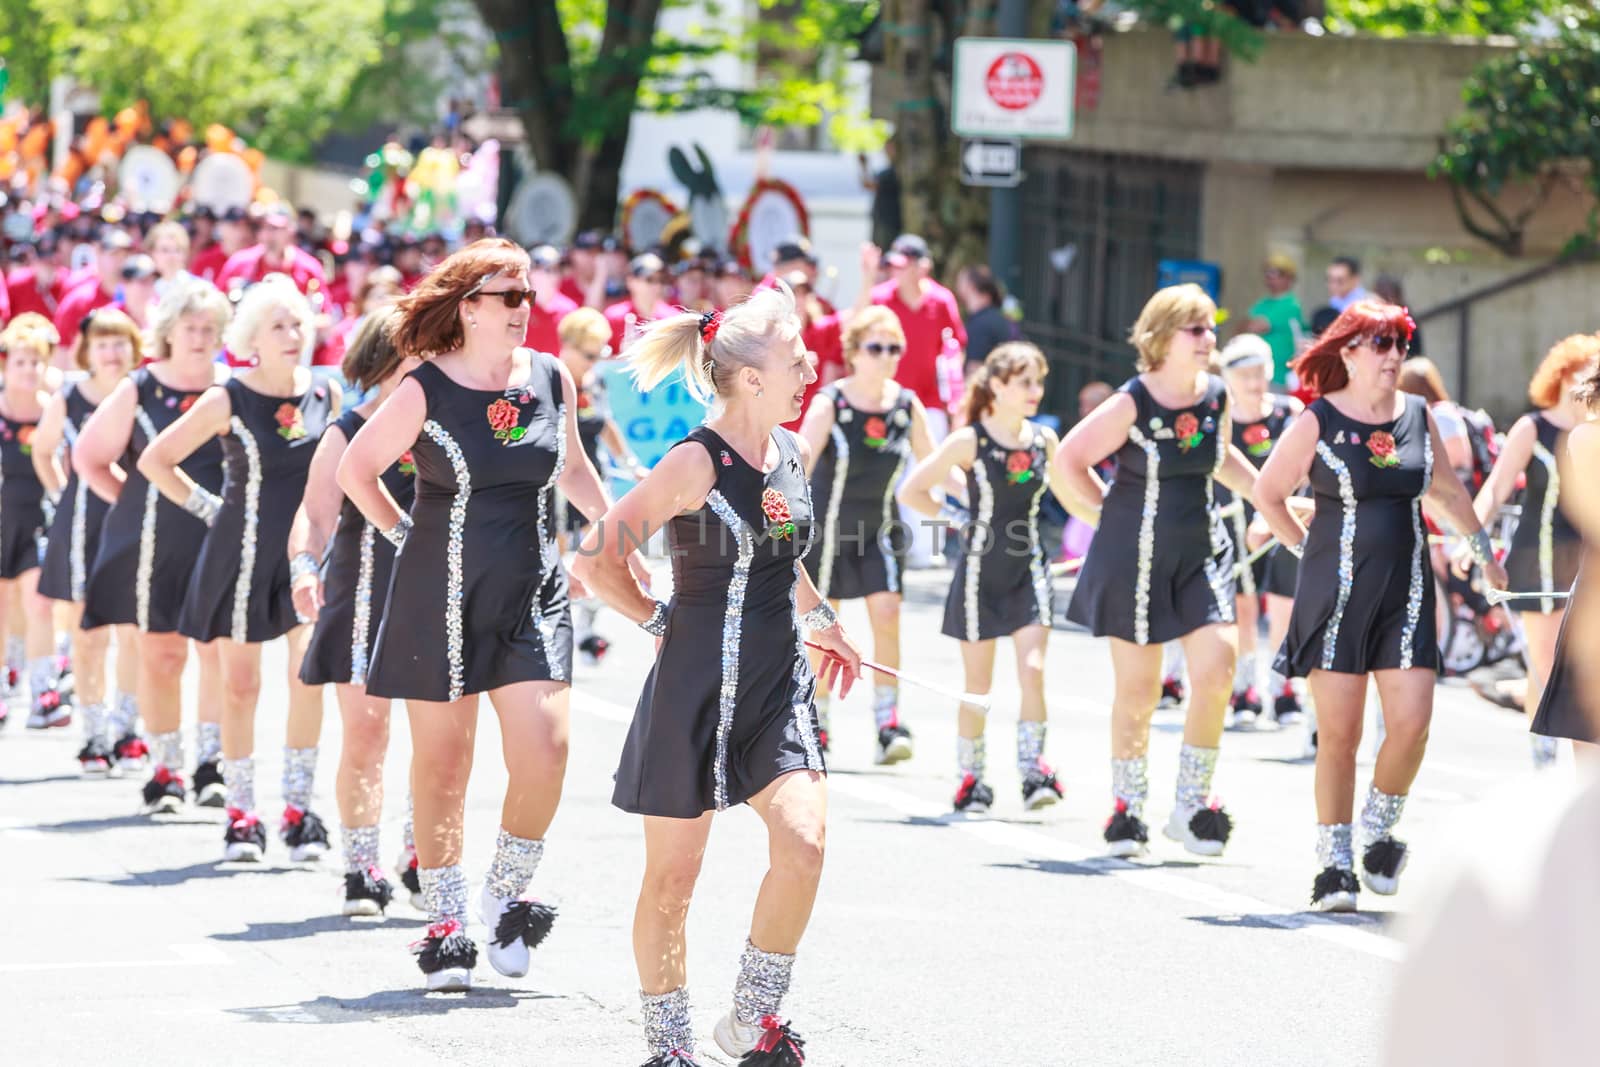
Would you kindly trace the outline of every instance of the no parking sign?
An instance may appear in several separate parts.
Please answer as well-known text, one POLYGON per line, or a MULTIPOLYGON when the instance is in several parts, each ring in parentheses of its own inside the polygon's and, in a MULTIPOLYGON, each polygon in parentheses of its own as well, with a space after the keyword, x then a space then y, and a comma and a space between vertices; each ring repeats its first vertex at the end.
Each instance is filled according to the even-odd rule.
POLYGON ((1007 137, 1068 139, 1073 134, 1076 46, 1070 41, 1025 39, 961 37, 956 41, 951 116, 952 131, 962 137, 1007 137))

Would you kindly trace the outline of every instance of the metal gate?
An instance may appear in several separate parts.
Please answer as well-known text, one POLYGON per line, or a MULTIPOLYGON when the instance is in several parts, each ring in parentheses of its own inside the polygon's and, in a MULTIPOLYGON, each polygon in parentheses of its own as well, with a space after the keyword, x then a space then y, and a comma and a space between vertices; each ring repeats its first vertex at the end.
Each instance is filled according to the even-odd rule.
POLYGON ((1155 287, 1159 260, 1199 258, 1202 165, 1158 158, 1030 147, 1026 157, 1027 179, 1023 188, 1025 237, 1022 250, 1024 335, 1042 348, 1052 364, 1044 410, 1060 415, 1065 427, 1077 420, 1076 395, 1081 386, 1096 378, 1118 385, 1133 373, 1134 352, 1125 337, 1155 287))

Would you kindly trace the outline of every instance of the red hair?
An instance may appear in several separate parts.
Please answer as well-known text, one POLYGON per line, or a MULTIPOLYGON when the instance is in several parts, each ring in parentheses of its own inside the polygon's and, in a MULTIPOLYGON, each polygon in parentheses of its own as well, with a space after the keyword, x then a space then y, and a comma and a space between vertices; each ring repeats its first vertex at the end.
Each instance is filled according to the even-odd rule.
POLYGON ((1580 334, 1568 337, 1554 345, 1538 367, 1530 383, 1529 398, 1537 408, 1552 408, 1560 404, 1566 382, 1594 364, 1600 356, 1600 335, 1580 334))
POLYGON ((1302 388, 1316 395, 1322 395, 1342 389, 1349 381, 1343 363, 1342 354, 1353 343, 1365 338, 1391 335, 1411 339, 1415 330, 1415 323, 1406 308, 1374 299, 1365 299, 1349 305, 1307 351, 1292 363, 1292 367, 1300 379, 1302 388))

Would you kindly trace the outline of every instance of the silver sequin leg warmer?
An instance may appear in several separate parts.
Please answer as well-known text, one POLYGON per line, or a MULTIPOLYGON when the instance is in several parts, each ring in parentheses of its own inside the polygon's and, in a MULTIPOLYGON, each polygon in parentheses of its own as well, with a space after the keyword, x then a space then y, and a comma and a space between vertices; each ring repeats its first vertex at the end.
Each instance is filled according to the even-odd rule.
POLYGON ((757 948, 748 939, 741 959, 739 975, 734 990, 734 1003, 739 1020, 746 1025, 756 1026, 763 1016, 778 1014, 782 1000, 789 990, 795 956, 766 952, 757 948))
POLYGON ((256 800, 254 788, 254 759, 249 757, 241 759, 222 759, 223 780, 228 789, 229 807, 248 814, 256 811, 256 800))
POLYGON ((318 751, 316 746, 305 748, 284 748, 284 758, 282 791, 286 803, 303 811, 309 810, 313 790, 318 751))
POLYGON ((220 759, 222 751, 221 732, 221 724, 214 722, 199 722, 197 726, 196 744, 197 750, 197 763, 202 764, 220 759))
POLYGON ((1373 784, 1369 790, 1360 820, 1361 839, 1360 844, 1363 849, 1386 836, 1390 836, 1401 817, 1406 799, 1406 795, 1393 795, 1382 792, 1373 784))
POLYGON ((151 750, 155 767, 159 768, 163 767, 175 774, 183 774, 184 753, 181 731, 150 734, 149 745, 151 750))
POLYGON ((1112 759, 1112 788, 1114 800, 1125 805, 1129 814, 1136 818, 1142 818, 1144 806, 1149 795, 1148 758, 1143 756, 1124 760, 1112 759))
POLYGON ((1041 761, 1047 733, 1047 723, 1042 721, 1037 722, 1024 720, 1019 720, 1017 727, 1017 764, 1019 771, 1025 775, 1038 770, 1041 761))
POLYGON ((676 1052, 692 1056, 695 1050, 692 1020, 690 1014, 689 998, 686 988, 681 987, 664 994, 646 994, 641 991, 640 996, 649 1055, 653 1058, 676 1052))
POLYGON ((1348 871, 1354 871, 1352 836, 1353 824, 1317 824, 1317 858, 1322 869, 1332 867, 1348 871))
POLYGON ((361 827, 341 826, 341 831, 346 871, 350 873, 363 873, 380 864, 380 826, 375 825, 361 827))
POLYGON ((1176 787, 1176 803, 1180 809, 1188 810, 1204 807, 1211 792, 1211 786, 1220 751, 1216 748, 1202 748, 1185 744, 1180 749, 1180 761, 1176 787))
POLYGON ((465 927, 467 920, 468 883, 462 867, 458 864, 439 868, 418 868, 419 881, 430 923, 435 923, 448 919, 455 919, 465 927))
POLYGON ((986 747, 985 738, 981 735, 973 739, 957 737, 958 775, 962 778, 971 775, 982 781, 986 768, 986 747))
POLYGON ((520 839, 501 827, 497 840, 495 853, 484 883, 492 896, 505 900, 519 899, 527 889, 542 858, 545 845, 544 839, 520 839))

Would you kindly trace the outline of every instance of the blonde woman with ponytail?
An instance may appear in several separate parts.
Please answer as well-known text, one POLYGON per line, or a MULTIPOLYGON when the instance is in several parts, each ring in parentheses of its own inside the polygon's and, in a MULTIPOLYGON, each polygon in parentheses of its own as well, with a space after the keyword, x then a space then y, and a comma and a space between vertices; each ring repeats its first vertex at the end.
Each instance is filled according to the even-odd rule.
POLYGON ((812 540, 813 509, 805 473, 811 451, 803 439, 780 425, 796 418, 815 371, 803 346, 792 292, 781 282, 724 312, 673 315, 649 325, 628 355, 638 384, 647 391, 681 370, 691 390, 714 407, 710 419, 667 453, 645 478, 588 531, 573 572, 610 606, 658 637, 657 660, 639 700, 616 778, 614 805, 644 816, 646 864, 633 930, 651 1067, 691 1067, 696 1063, 685 970, 685 920, 714 813, 747 802, 769 827, 769 868, 758 897, 729 1012, 715 1024, 714 1041, 725 1054, 744 1063, 803 1063, 803 1042, 778 1015, 820 878, 825 837, 826 769, 816 719, 815 694, 838 680, 842 696, 860 673, 860 655, 800 564, 812 540), (629 574, 626 552, 665 525, 677 579, 671 603, 659 603, 629 574), (804 653, 807 639, 825 654, 815 675, 804 653))
MULTIPOLYGON (((961 528, 963 546, 947 597, 942 633, 960 641, 966 691, 986 695, 992 686, 997 638, 1010 636, 1015 651, 1021 700, 1017 730, 1017 761, 1024 807, 1030 810, 1053 804, 1063 796, 1057 777, 1043 758, 1047 723, 1043 671, 1052 611, 1050 582, 1038 526, 1038 506, 1047 487, 1065 504, 1065 484, 1050 474, 1057 441, 1053 432, 1029 420, 1038 412, 1048 367, 1041 350, 1027 342, 1009 342, 994 348, 969 382, 965 402, 966 423, 913 469, 899 491, 900 502, 919 513, 961 528), (942 488, 952 470, 966 474, 968 509, 945 503, 942 488)), ((985 710, 963 703, 958 722, 958 787, 953 803, 957 812, 987 812, 995 797, 986 780, 985 710)))

